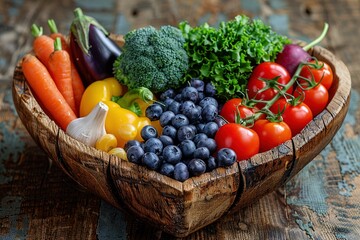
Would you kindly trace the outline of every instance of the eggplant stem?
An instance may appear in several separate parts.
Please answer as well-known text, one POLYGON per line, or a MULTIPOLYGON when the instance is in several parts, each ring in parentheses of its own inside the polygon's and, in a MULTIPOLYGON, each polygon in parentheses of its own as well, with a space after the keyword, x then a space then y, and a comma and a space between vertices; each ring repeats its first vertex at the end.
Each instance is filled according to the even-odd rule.
POLYGON ((308 44, 307 45, 303 47, 303 50, 307 51, 316 45, 321 42, 327 33, 329 27, 328 22, 327 24, 325 21, 323 30, 320 36, 313 41, 308 44))
POLYGON ((76 8, 74 11, 74 15, 75 17, 72 23, 70 28, 71 32, 75 37, 77 41, 78 44, 84 53, 89 54, 90 45, 89 44, 89 37, 90 25, 92 25, 97 28, 103 32, 106 37, 109 33, 105 30, 105 28, 92 17, 85 15, 81 9, 82 8, 76 8))

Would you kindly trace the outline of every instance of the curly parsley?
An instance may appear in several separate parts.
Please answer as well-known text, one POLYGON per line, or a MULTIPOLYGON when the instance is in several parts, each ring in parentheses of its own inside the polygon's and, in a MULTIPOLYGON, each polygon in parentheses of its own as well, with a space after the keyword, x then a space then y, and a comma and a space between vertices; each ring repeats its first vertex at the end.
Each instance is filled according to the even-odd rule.
POLYGON ((276 56, 290 40, 285 36, 280 35, 273 31, 270 26, 265 24, 259 19, 250 20, 247 16, 239 15, 232 20, 225 22, 221 22, 218 28, 212 27, 206 23, 201 26, 196 27, 192 27, 186 22, 182 22, 178 25, 185 39, 185 48, 189 57, 189 69, 187 75, 190 78, 200 78, 212 82, 216 89, 218 95, 229 99, 235 97, 242 97, 246 87, 248 79, 254 67, 258 64, 265 61, 275 61, 276 56))

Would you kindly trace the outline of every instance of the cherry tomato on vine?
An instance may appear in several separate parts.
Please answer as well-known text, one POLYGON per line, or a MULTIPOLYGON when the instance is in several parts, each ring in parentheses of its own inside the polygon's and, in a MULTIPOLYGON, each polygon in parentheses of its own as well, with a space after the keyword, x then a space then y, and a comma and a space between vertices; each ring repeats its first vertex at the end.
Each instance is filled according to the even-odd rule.
POLYGON ((294 97, 298 97, 302 94, 304 99, 303 102, 307 105, 308 105, 311 110, 314 117, 324 110, 328 103, 329 97, 328 91, 327 90, 322 84, 318 84, 318 85, 312 88, 306 89, 302 89, 299 87, 296 88, 294 92, 294 97))
MULTIPOLYGON (((328 91, 332 85, 333 81, 333 72, 331 68, 327 63, 320 61, 318 61, 318 65, 322 66, 322 68, 318 69, 317 69, 310 65, 305 65, 302 69, 299 75, 307 79, 314 79, 315 82, 318 83, 320 82, 328 91)), ((300 84, 304 85, 303 84, 304 80, 300 80, 300 84)), ((309 62, 315 64, 316 62, 313 60, 309 62)))
MULTIPOLYGON (((250 99, 265 100, 270 100, 277 94, 278 90, 272 87, 263 91, 260 90, 264 89, 267 85, 267 81, 277 78, 277 83, 284 85, 288 83, 291 79, 289 72, 281 65, 274 62, 262 62, 254 68, 247 85, 248 95, 250 99), (261 80, 265 78, 267 80, 261 80)), ((292 85, 287 91, 290 95, 293 91, 292 85)), ((260 108, 263 107, 265 104, 261 103, 256 105, 260 108)), ((270 83, 270 85, 275 85, 275 81, 274 84, 270 83)))
POLYGON ((258 134, 260 142, 260 147, 259 151, 264 152, 269 150, 283 143, 292 138, 292 135, 290 127, 284 122, 272 122, 267 119, 260 119, 256 121, 255 120, 254 126, 251 128, 258 134))
POLYGON ((310 108, 303 102, 296 103, 296 105, 293 105, 286 100, 286 99, 283 98, 278 100, 270 107, 270 109, 274 114, 282 113, 282 117, 284 122, 290 127, 292 135, 294 136, 300 132, 313 118, 313 116, 310 108))
POLYGON ((228 123, 219 128, 215 136, 215 139, 218 149, 225 148, 230 148, 235 151, 238 161, 245 160, 251 157, 259 152, 259 148, 260 144, 258 135, 255 131, 249 128, 245 127, 240 124, 232 123, 228 123))
POLYGON ((240 104, 242 103, 242 98, 234 98, 229 100, 223 105, 223 106, 220 112, 220 115, 224 118, 230 123, 234 123, 236 118, 236 114, 240 114, 240 118, 244 118, 252 116, 254 113, 255 109, 250 108, 240 104))

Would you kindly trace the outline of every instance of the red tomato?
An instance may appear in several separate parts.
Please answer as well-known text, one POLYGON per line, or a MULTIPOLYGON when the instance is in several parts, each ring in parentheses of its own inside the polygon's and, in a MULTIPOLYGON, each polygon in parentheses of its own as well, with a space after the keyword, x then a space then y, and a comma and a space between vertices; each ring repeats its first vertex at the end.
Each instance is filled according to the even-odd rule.
POLYGON ((235 98, 228 100, 223 106, 220 112, 220 115, 224 118, 230 123, 234 123, 236 115, 239 113, 241 118, 245 118, 250 116, 254 114, 254 109, 249 108, 245 106, 241 105, 242 99, 238 98, 235 98))
POLYGON ((296 97, 303 95, 305 104, 308 105, 311 110, 314 117, 324 110, 328 103, 329 95, 327 90, 322 84, 318 84, 316 87, 304 90, 299 87, 296 88, 293 95, 296 97))
POLYGON ((215 136, 215 139, 218 149, 225 148, 230 148, 235 151, 238 161, 245 160, 251 157, 259 152, 259 138, 256 132, 251 129, 235 123, 228 123, 219 128, 215 136))
MULTIPOLYGON (((321 82, 322 85, 328 90, 329 90, 333 82, 333 73, 331 67, 326 63, 321 61, 317 61, 319 65, 323 65, 323 67, 319 69, 317 69, 311 66, 307 65, 303 67, 299 75, 309 80, 314 79, 317 83, 321 82)), ((300 84, 304 85, 303 84, 304 80, 300 80, 300 84)), ((313 60, 309 62, 311 63, 315 63, 315 61, 313 60)))
POLYGON ((284 122, 270 122, 269 120, 265 119, 260 119, 255 122, 255 123, 252 129, 258 134, 260 141, 260 152, 264 152, 269 150, 283 143, 292 138, 292 135, 290 127, 284 122))
MULTIPOLYGON (((270 80, 278 77, 277 82, 284 85, 288 83, 291 79, 291 77, 287 70, 281 65, 273 62, 263 62, 258 65, 254 68, 247 85, 248 95, 250 99, 265 100, 271 100, 277 93, 279 91, 273 88, 270 88, 262 92, 258 92, 262 89, 265 88, 267 84, 266 81, 260 80, 263 79, 270 80)), ((292 86, 286 91, 290 94, 294 91, 292 86)), ((262 103, 257 105, 260 108, 266 105, 262 103)))
POLYGON ((279 99, 272 105, 270 109, 273 113, 277 114, 278 113, 282 113, 282 117, 284 122, 290 127, 292 135, 294 136, 300 132, 313 118, 313 116, 311 110, 305 103, 301 102, 294 106, 294 105, 289 104, 286 99, 279 99))

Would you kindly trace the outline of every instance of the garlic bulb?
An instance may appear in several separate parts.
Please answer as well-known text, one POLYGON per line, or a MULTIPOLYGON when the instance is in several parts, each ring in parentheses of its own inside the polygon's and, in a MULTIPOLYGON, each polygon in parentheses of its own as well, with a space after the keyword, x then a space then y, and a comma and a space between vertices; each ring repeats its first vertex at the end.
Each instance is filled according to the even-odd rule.
POLYGON ((105 125, 105 120, 109 109, 107 105, 100 101, 92 110, 89 114, 83 117, 75 119, 76 120, 71 121, 66 130, 66 133, 75 139, 89 146, 95 146, 96 141, 102 136, 106 134, 105 125))

